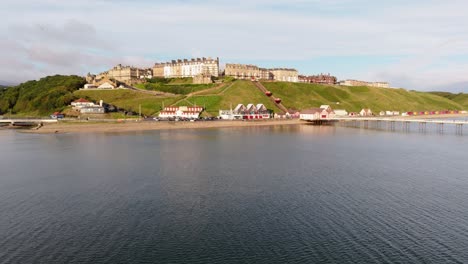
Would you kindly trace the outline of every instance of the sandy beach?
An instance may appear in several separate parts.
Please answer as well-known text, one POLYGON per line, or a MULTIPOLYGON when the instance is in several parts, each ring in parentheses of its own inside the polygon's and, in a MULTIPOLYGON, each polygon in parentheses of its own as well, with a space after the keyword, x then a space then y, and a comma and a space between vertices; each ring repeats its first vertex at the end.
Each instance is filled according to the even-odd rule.
POLYGON ((286 120, 237 121, 206 121, 188 122, 184 121, 174 122, 162 121, 158 122, 142 121, 137 122, 135 121, 103 123, 71 122, 62 122, 51 124, 46 124, 42 127, 38 129, 34 128, 20 131, 26 133, 48 134, 55 133, 115 133, 139 131, 166 130, 179 129, 192 129, 215 128, 238 127, 264 126, 283 125, 297 125, 305 122, 303 122, 296 119, 290 119, 286 120))
MULTIPOLYGON (((62 121, 58 123, 46 124, 39 128, 24 129, 18 131, 25 133, 47 134, 60 133, 115 133, 139 131, 165 130, 182 129, 224 128, 231 127, 271 126, 278 125, 296 125, 308 123, 297 119, 276 120, 268 120, 246 121, 239 120, 233 121, 202 121, 192 122, 182 121, 176 122, 162 121, 158 122, 146 121, 106 122, 85 122, 62 121)), ((400 116, 391 117, 389 118, 410 119, 452 119, 468 118, 468 114, 447 114, 445 115, 428 115, 408 116, 404 117, 400 116)))

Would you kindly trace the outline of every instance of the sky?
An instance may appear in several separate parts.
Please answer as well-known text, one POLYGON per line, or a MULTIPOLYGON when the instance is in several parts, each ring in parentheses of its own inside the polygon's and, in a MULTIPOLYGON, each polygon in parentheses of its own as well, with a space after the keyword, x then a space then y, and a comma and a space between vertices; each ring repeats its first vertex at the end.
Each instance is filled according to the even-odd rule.
POLYGON ((376 1, 372 0, 215 0, 174 0, 170 1, 148 0, 66 0, 2 0, 0 31, 0 82, 17 83, 56 74, 75 74, 98 73, 119 64, 150 68, 154 63, 175 59, 203 57, 219 57, 221 66, 226 63, 238 63, 255 64, 262 67, 281 67, 296 68, 300 74, 309 75, 327 73, 337 76, 338 80, 353 79, 372 81, 389 81, 391 86, 415 90, 442 90, 468 93, 468 0, 405 0, 376 1))

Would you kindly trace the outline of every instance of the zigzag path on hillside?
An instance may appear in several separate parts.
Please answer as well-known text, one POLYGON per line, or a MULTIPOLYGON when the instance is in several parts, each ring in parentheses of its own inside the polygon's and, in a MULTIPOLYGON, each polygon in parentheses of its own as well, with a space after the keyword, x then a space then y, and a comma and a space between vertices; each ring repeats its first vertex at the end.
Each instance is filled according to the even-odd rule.
POLYGON ((269 91, 258 81, 252 81, 253 84, 266 96, 281 110, 285 113, 288 111, 286 107, 281 104, 283 103, 277 103, 276 101, 277 97, 276 99, 273 95, 268 97, 266 94, 269 91))
POLYGON ((219 93, 217 94, 204 94, 205 93, 208 91, 216 91, 216 90, 221 88, 226 85, 227 85, 226 83, 222 83, 212 88, 207 89, 194 92, 190 93, 185 95, 185 97, 173 103, 173 105, 176 105, 184 100, 190 104, 193 104, 186 100, 194 95, 203 94, 204 96, 215 95, 221 94, 231 86, 232 86, 233 83, 230 85, 225 89, 219 93))
POLYGON ((176 94, 164 92, 158 91, 152 91, 139 88, 128 85, 124 85, 125 88, 131 90, 143 93, 157 96, 172 97, 177 96, 176 94))

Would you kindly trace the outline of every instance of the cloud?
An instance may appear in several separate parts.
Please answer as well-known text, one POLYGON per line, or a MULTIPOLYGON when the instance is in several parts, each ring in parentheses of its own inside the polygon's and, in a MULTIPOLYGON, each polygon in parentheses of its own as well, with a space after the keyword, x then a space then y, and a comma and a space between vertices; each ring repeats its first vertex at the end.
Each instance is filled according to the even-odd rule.
MULTIPOLYGON (((455 75, 456 69, 437 68, 440 62, 451 56, 468 55, 468 20, 464 15, 468 2, 455 0, 443 1, 405 1, 397 0, 385 3, 367 0, 311 0, 286 0, 270 1, 264 0, 238 1, 191 0, 187 1, 125 1, 93 0, 69 1, 45 0, 40 3, 30 0, 6 0, 0 14, 8 22, 0 26, 0 45, 9 45, 18 65, 35 65, 25 78, 54 73, 53 71, 84 73, 101 71, 118 63, 148 66, 157 61, 194 56, 219 56, 223 63, 233 61, 254 63, 258 61, 276 63, 287 62, 289 67, 296 67, 305 73, 322 71, 316 58, 355 58, 357 64, 361 64, 360 57, 400 57, 400 61, 388 63, 371 62, 365 67, 341 67, 327 70, 341 78, 387 78, 400 86, 423 89, 432 82, 438 82, 440 78, 429 75, 435 71, 445 72, 444 79, 464 79, 455 75)), ((8 65, 1 62, 0 79, 7 79, 8 65)), ((8 52, 3 48, 0 53, 3 58, 8 52)), ((462 65, 444 64, 450 67, 459 67, 462 65)))

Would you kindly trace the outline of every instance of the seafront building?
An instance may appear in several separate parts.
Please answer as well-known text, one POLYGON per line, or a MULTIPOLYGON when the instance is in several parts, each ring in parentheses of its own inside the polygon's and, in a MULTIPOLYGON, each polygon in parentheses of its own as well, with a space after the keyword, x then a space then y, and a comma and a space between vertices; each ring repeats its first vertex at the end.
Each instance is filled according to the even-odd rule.
POLYGON ((156 63, 153 67, 153 76, 156 77, 172 78, 195 77, 201 75, 212 77, 212 76, 217 77, 219 76, 219 58, 213 59, 209 57, 207 58, 204 57, 202 58, 183 59, 173 60, 170 62, 160 63, 156 63))
POLYGON ((225 76, 229 76, 233 77, 237 79, 264 80, 271 80, 289 82, 298 82, 298 73, 296 69, 282 68, 272 68, 274 69, 261 68, 255 65, 245 64, 231 64, 227 63, 225 69, 225 76))
POLYGON ((105 113, 105 109, 103 106, 103 102, 104 101, 100 100, 99 105, 96 104, 83 98, 80 98, 80 99, 73 101, 71 104, 73 110, 77 111, 82 114, 103 114, 105 113))
POLYGON ((158 117, 161 118, 165 119, 170 118, 180 118, 197 119, 199 118, 201 113, 204 109, 200 106, 167 106, 169 107, 166 107, 159 113, 158 117))
POLYGON ((335 117, 335 113, 332 108, 328 105, 322 105, 318 108, 312 108, 304 110, 300 112, 300 120, 320 120, 333 118, 335 117))
POLYGON ((219 110, 219 118, 229 120, 240 119, 244 119, 248 120, 257 119, 269 119, 271 116, 271 112, 262 104, 253 105, 255 104, 249 104, 246 106, 242 104, 238 104, 234 109, 226 110, 219 110))

